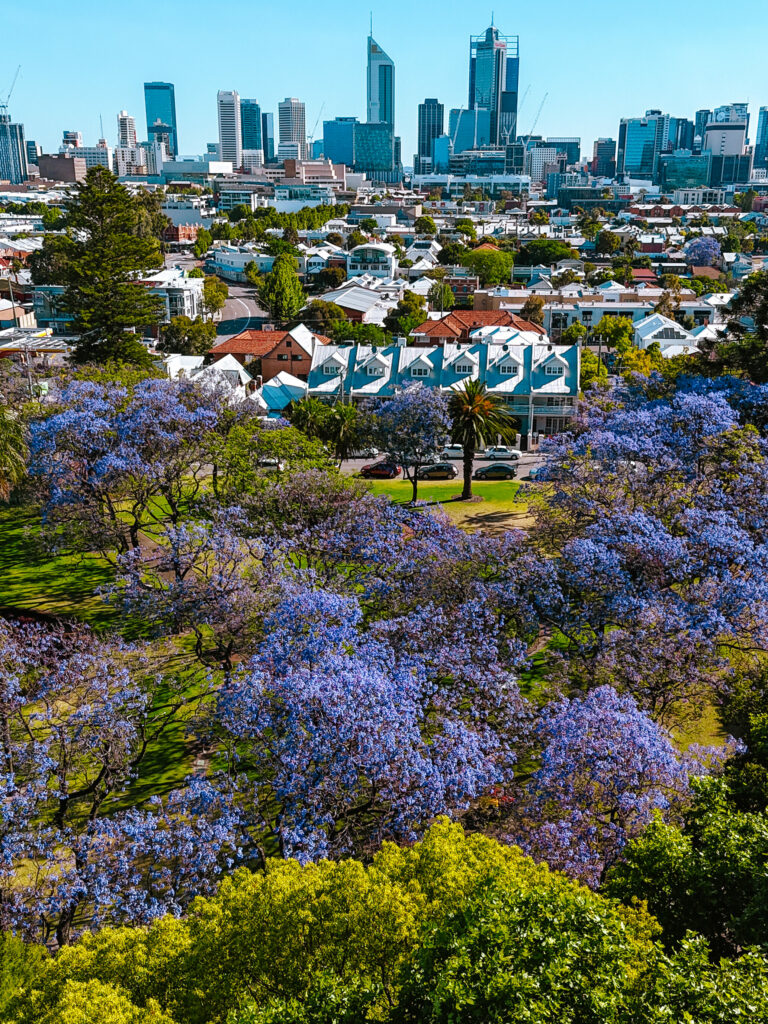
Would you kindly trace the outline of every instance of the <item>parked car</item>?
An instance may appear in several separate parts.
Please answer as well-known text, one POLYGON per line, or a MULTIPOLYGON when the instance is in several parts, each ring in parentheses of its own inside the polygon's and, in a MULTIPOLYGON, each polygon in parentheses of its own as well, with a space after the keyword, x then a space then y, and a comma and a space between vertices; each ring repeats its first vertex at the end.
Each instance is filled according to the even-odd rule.
POLYGON ((400 475, 402 466, 390 461, 385 460, 362 467, 358 476, 365 478, 393 479, 400 475))
POLYGON ((503 463, 496 463, 491 465, 480 467, 473 473, 473 479, 489 481, 498 480, 507 480, 514 479, 517 474, 517 467, 503 463))
POLYGON ((440 455, 441 459, 463 459, 463 447, 459 444, 452 444, 444 447, 440 455))
POLYGON ((384 454, 377 447, 367 447, 357 451, 351 452, 349 458, 376 458, 384 454))
POLYGON ((285 470, 286 466, 285 462, 275 457, 264 456, 257 459, 256 464, 260 469, 282 472, 285 470))
POLYGON ((417 475, 417 479, 424 480, 453 479, 458 476, 458 469, 450 463, 442 462, 433 465, 425 466, 418 470, 417 475))
POLYGON ((521 452, 506 446, 491 446, 486 449, 483 457, 489 460, 498 460, 517 461, 521 456, 521 452))

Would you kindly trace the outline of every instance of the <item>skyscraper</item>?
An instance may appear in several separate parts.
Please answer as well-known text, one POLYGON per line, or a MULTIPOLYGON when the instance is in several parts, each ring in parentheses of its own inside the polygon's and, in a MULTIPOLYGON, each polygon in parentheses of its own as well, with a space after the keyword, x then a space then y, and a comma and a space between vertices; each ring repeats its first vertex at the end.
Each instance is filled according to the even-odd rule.
POLYGON ((307 152, 306 135, 306 123, 305 104, 296 98, 286 97, 286 99, 278 104, 279 139, 278 154, 278 159, 306 159, 307 152))
POLYGON ((24 128, 22 124, 13 122, 5 107, 0 107, 0 179, 7 181, 11 184, 20 184, 28 178, 28 170, 24 128))
POLYGON ((657 175, 659 156, 668 147, 670 117, 659 110, 649 110, 644 117, 622 118, 620 122, 617 155, 617 175, 652 179, 657 175))
POLYGON ((514 140, 517 134, 517 119, 519 68, 519 36, 503 36, 493 24, 483 35, 470 37, 469 89, 469 109, 489 110, 491 117, 491 145, 498 146, 514 140))
POLYGON ((355 126, 360 123, 356 117, 338 117, 333 120, 323 122, 323 151, 325 158, 336 164, 342 163, 351 168, 354 162, 354 138, 355 126))
POLYGON ((761 106, 759 110, 758 122, 754 153, 754 167, 768 169, 768 106, 761 106))
POLYGON ((274 161, 275 155, 274 114, 264 112, 262 115, 262 142, 264 158, 265 163, 270 163, 274 161))
POLYGON ((160 136, 167 136, 167 146, 170 158, 178 156, 178 142, 175 97, 175 89, 173 83, 159 82, 149 82, 144 84, 145 105, 148 141, 166 141, 155 137, 160 136))
POLYGON ((616 141, 611 138, 599 138, 594 142, 593 149, 593 156, 590 169, 592 174, 599 177, 614 177, 616 172, 616 141))
POLYGON ((254 99, 248 99, 242 98, 240 103, 242 149, 246 151, 259 151, 263 149, 262 132, 262 117, 259 103, 254 99))
POLYGON ((418 142, 414 169, 416 173, 422 173, 421 168, 423 161, 432 161, 433 153, 433 140, 444 133, 444 106, 435 99, 426 98, 418 107, 418 142))
POLYGON ((704 134, 707 125, 712 118, 712 110, 708 109, 701 109, 696 111, 694 121, 694 152, 700 152, 704 134))
POLYGON ((236 91, 230 91, 220 90, 217 95, 218 120, 219 132, 219 152, 221 161, 230 161, 235 169, 242 167, 242 136, 240 102, 240 97, 236 91))
POLYGON ((62 147, 70 147, 79 148, 83 146, 83 140, 81 132, 73 130, 64 130, 62 134, 62 147))
POLYGON ((394 128, 395 114, 395 64, 370 35, 368 39, 367 86, 367 123, 386 123, 394 128))
POLYGON ((124 148, 136 148, 137 144, 137 136, 135 119, 124 110, 121 110, 117 117, 118 133, 118 146, 124 148))
POLYGON ((744 123, 748 143, 749 127, 749 122, 750 118, 747 103, 731 103, 715 108, 712 120, 718 123, 744 123))

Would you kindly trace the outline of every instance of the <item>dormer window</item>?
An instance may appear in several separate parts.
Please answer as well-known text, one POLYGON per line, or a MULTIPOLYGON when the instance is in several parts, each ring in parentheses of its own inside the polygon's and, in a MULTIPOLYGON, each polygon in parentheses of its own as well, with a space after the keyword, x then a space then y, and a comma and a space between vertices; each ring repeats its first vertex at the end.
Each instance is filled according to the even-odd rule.
POLYGON ((378 365, 370 365, 367 369, 367 375, 371 377, 383 377, 385 372, 384 368, 378 365))
POLYGON ((515 364, 507 363, 503 364, 499 367, 501 375, 516 376, 518 372, 518 368, 515 364))
POLYGON ((456 365, 456 372, 460 374, 468 374, 472 373, 473 367, 469 364, 460 363, 456 365))
POLYGON ((563 367, 557 364, 548 364, 545 368, 545 374, 548 376, 562 376, 564 372, 563 367))
POLYGON ((426 367, 414 366, 411 371, 411 375, 414 377, 424 378, 429 376, 429 371, 426 367))
POLYGON ((323 371, 324 375, 328 376, 332 376, 338 374, 338 369, 335 365, 329 364, 325 364, 323 367, 323 371))

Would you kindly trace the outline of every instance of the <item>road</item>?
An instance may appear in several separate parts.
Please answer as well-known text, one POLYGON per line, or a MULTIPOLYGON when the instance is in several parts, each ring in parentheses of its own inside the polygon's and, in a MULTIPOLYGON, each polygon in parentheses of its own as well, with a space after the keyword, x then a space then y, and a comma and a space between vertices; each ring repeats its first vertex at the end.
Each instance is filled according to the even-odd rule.
MULTIPOLYGON (((255 289, 249 284, 226 282, 229 289, 229 296, 221 313, 221 318, 217 323, 217 339, 216 344, 220 344, 249 327, 256 327, 257 323, 268 316, 267 312, 260 308, 255 297, 255 289)), ((165 258, 167 268, 180 267, 188 271, 196 267, 202 268, 203 264, 193 256, 182 253, 168 253, 165 258)))
MULTIPOLYGON (((517 467, 517 479, 526 479, 533 468, 542 464, 543 460, 538 452, 524 453, 518 461, 511 463, 517 467)), ((349 459, 342 464, 341 471, 346 474, 355 475, 365 466, 380 460, 381 456, 373 458, 349 459)), ((475 458, 474 469, 480 466, 493 465, 493 462, 480 458, 475 458)), ((460 460, 447 460, 456 466, 458 473, 457 479, 461 479, 462 471, 462 464, 460 460)))

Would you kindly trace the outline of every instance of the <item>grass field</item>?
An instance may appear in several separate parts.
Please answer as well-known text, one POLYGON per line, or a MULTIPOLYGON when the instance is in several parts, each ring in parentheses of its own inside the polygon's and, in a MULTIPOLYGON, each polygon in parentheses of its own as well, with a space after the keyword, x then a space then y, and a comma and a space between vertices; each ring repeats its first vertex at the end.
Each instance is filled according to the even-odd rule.
MULTIPOLYGON (((418 497, 420 501, 441 503, 442 508, 456 524, 470 530, 483 529, 493 532, 514 528, 528 528, 533 521, 528 511, 527 503, 517 499, 521 485, 518 481, 473 482, 473 495, 482 501, 463 502, 455 499, 461 494, 462 482, 460 477, 449 481, 419 482, 418 497)), ((371 485, 374 492, 387 495, 396 502, 410 502, 413 487, 409 481, 397 479, 382 481, 373 481, 371 485)))

